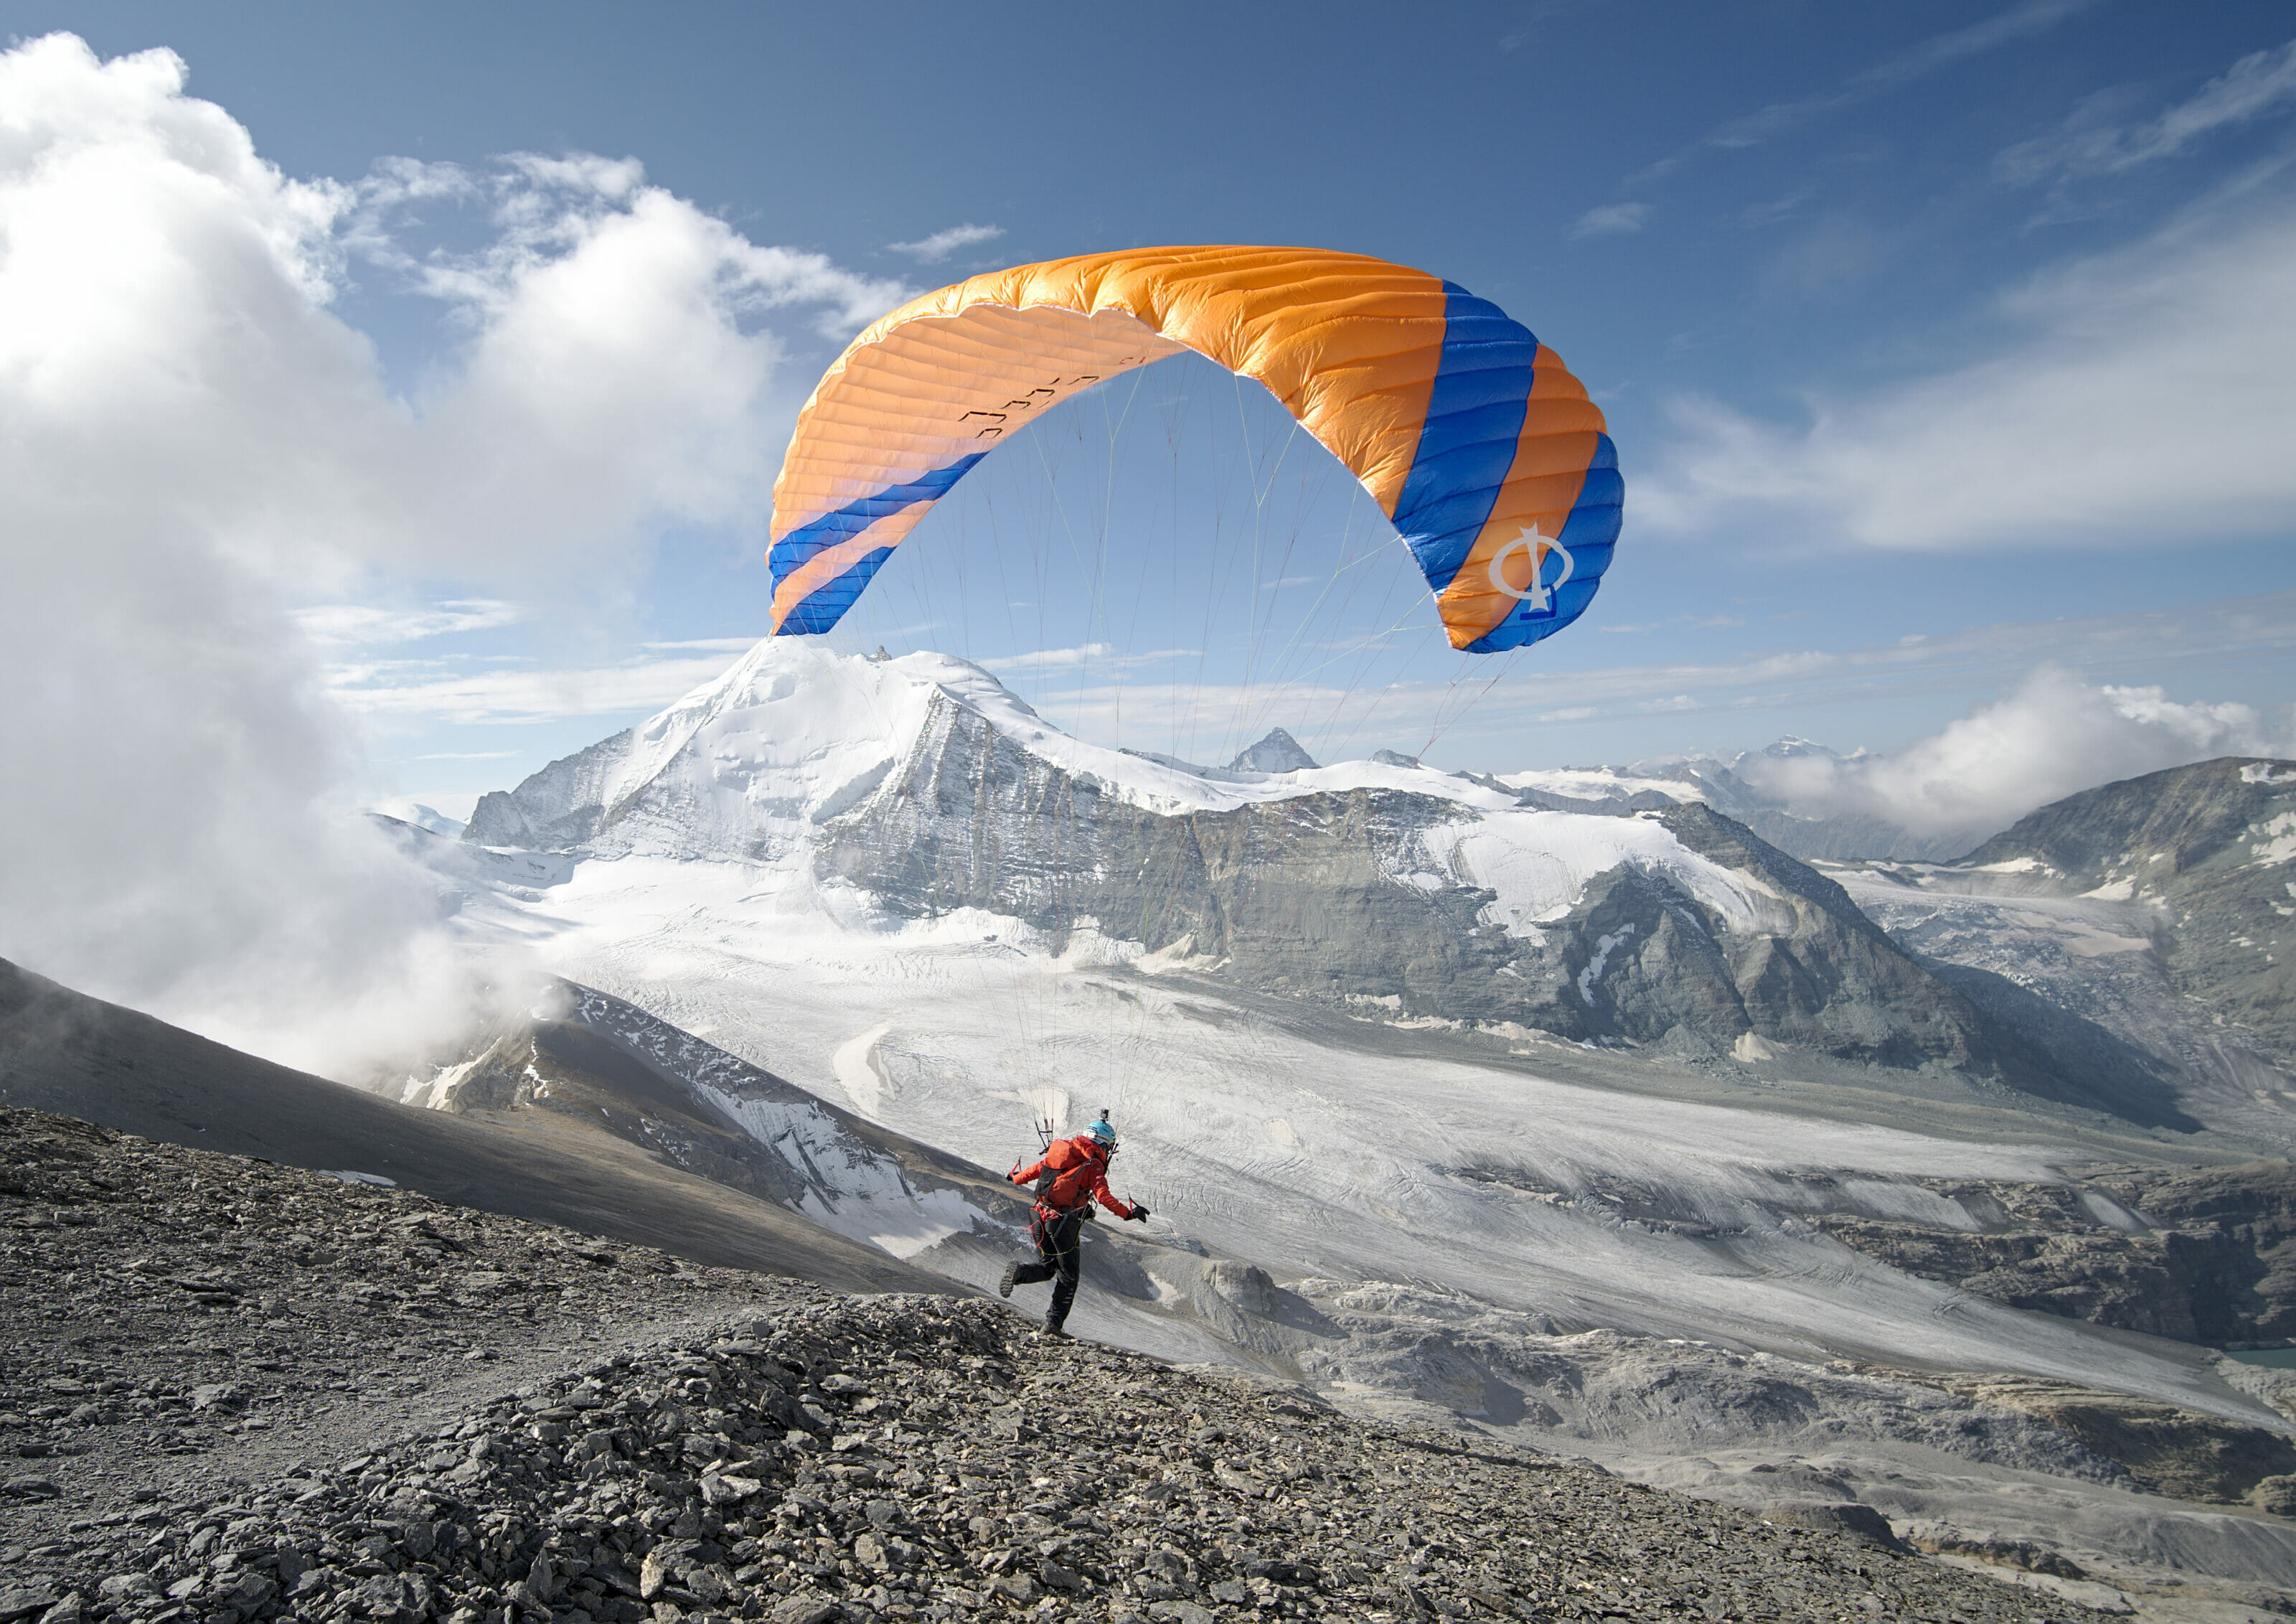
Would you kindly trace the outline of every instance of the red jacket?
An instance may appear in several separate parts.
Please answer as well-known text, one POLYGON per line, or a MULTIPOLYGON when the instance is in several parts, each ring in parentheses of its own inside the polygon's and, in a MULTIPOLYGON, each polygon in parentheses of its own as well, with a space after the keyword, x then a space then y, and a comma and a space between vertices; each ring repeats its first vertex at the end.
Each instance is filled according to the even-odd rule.
POLYGON ((1119 1201, 1111 1192, 1104 1175, 1109 1152, 1090 1135, 1053 1142, 1041 1161, 1008 1176, 1015 1185, 1028 1185, 1047 1172, 1056 1175, 1048 1189, 1039 1197, 1037 1206, 1056 1218, 1086 1207, 1095 1199, 1111 1213, 1128 1219, 1136 1210, 1132 1203, 1119 1201))

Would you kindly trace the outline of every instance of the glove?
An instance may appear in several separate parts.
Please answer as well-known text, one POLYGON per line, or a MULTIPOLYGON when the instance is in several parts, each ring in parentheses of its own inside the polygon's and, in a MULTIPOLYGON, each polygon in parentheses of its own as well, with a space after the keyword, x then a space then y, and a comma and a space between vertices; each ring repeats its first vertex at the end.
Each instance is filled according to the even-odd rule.
POLYGON ((1144 1222, 1150 1215, 1150 1210, 1146 1205, 1135 1202, 1131 1211, 1127 1215, 1128 1220, 1136 1220, 1144 1222))

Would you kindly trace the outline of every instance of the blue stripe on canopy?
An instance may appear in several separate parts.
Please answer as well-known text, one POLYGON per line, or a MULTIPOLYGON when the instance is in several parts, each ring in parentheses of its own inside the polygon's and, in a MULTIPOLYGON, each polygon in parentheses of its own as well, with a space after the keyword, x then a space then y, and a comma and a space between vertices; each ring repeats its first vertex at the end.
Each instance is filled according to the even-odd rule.
POLYGON ((1398 499, 1393 522, 1437 594, 1453 578, 1488 518, 1514 459, 1534 380, 1538 340, 1496 307, 1446 281, 1446 331, 1430 402, 1413 464, 1398 499))
MULTIPOLYGON (((988 454, 976 452, 905 483, 887 486, 791 531, 771 547, 767 555, 772 576, 776 582, 825 549, 860 535, 874 523, 919 504, 935 502, 988 454)), ((893 550, 890 546, 864 555, 853 567, 809 595, 784 620, 776 636, 826 630, 853 601, 893 550), (833 601, 834 611, 825 609, 833 601)))

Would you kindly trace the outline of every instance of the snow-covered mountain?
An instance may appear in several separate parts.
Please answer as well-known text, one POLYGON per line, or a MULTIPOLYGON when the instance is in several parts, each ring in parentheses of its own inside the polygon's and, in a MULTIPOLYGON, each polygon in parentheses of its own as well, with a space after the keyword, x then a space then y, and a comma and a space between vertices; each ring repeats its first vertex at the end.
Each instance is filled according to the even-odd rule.
POLYGON ((1058 731, 978 667, 930 653, 888 661, 850 659, 797 640, 772 640, 662 715, 480 801, 463 839, 474 846, 765 865, 781 901, 885 926, 965 917, 990 939, 1018 927, 1056 956, 1088 939, 1095 954, 1177 962, 1242 986, 1527 1037, 1535 1031, 1577 1043, 1657 1046, 1688 1061, 1729 1064, 1788 1044, 1846 1061, 1947 1070, 2054 1097, 2074 1097, 2079 1086, 1898 949, 1831 882, 1695 802, 1601 811, 1553 810, 1537 789, 1441 772, 1398 758, 1318 767, 1280 730, 1220 771, 1086 745, 1058 731))

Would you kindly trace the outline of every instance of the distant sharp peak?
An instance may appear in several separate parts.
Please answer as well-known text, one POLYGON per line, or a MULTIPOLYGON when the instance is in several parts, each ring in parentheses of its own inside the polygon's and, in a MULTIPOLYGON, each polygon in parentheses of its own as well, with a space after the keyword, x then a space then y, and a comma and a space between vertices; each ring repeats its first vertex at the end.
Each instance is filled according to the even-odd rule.
POLYGON ((1274 727, 1259 741, 1243 750, 1229 764, 1229 771, 1250 771, 1272 774, 1316 770, 1318 765, 1283 727, 1274 727))

